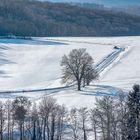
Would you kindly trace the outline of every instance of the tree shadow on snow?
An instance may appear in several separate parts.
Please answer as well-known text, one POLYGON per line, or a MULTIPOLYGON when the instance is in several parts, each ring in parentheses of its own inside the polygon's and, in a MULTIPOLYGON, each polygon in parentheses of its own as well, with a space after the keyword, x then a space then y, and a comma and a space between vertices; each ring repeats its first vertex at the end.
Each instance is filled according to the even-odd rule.
POLYGON ((87 88, 83 89, 81 94, 83 95, 96 96, 117 96, 123 91, 120 89, 112 86, 104 85, 93 85, 89 86, 87 88))

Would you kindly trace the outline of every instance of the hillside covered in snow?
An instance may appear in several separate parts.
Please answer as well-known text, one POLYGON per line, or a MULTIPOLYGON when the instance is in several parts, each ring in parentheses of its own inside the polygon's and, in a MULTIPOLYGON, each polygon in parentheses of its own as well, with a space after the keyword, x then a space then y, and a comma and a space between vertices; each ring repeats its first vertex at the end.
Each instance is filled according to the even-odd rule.
POLYGON ((66 104, 69 106, 81 105, 91 106, 94 102, 95 97, 100 96, 112 95, 114 96, 118 94, 121 90, 128 91, 136 83, 140 83, 140 78, 139 73, 140 69, 139 65, 140 59, 139 55, 140 49, 139 45, 140 43, 140 37, 122 37, 100 38, 83 38, 62 37, 58 38, 33 38, 32 40, 12 39, 0 39, 0 96, 1 100, 8 98, 13 98, 17 96, 25 96, 30 98, 34 100, 38 100, 43 97, 47 95, 52 96, 56 98, 60 104, 66 104), (82 91, 77 91, 74 86, 69 86, 62 84, 61 80, 62 74, 62 69, 60 65, 61 60, 63 55, 69 53, 73 49, 77 49, 80 48, 86 48, 88 53, 93 57, 95 66, 99 71, 100 76, 98 80, 93 81, 91 85, 82 89, 82 91), (115 48, 116 45, 119 48, 115 48))

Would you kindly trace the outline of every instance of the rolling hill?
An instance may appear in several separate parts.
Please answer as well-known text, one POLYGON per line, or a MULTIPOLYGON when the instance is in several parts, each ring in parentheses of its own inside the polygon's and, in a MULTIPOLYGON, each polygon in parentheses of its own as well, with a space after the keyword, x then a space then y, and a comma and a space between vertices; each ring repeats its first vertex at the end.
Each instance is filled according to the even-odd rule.
POLYGON ((140 42, 140 37, 109 37, 81 38, 69 37, 49 38, 43 37, 45 38, 33 38, 33 40, 11 39, 0 39, 0 100, 13 99, 18 96, 23 96, 27 97, 32 100, 38 101, 45 96, 52 96, 57 99, 60 104, 64 104, 69 107, 86 106, 91 107, 94 103, 96 97, 105 96, 109 95, 112 96, 116 96, 122 91, 126 92, 130 90, 133 85, 140 83, 139 64, 140 59, 139 54, 140 49, 138 45, 140 42), (77 91, 75 86, 66 87, 61 82, 62 73, 60 63, 61 59, 64 54, 68 54, 72 49, 77 49, 80 48, 86 48, 89 53, 93 57, 95 66, 101 68, 106 67, 100 72, 100 76, 97 81, 93 81, 90 86, 83 88, 82 91, 77 91), (115 49, 114 46, 117 46, 121 48, 125 48, 125 50, 118 55, 114 55, 120 50, 115 49))
POLYGON ((140 17, 128 15, 121 12, 117 12, 95 9, 88 9, 67 4, 57 3, 44 2, 25 0, 0 0, 0 36, 5 35, 12 34, 20 36, 121 36, 140 35, 140 17))

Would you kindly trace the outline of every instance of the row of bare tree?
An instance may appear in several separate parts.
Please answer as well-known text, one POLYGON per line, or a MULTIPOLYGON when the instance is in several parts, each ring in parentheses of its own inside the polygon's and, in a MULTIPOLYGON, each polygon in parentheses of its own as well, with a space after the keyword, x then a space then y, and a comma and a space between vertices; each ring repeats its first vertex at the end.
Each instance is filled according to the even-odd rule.
POLYGON ((42 99, 39 103, 35 104, 30 102, 27 98, 23 97, 17 97, 15 100, 11 101, 0 102, 0 140, 137 140, 139 139, 140 127, 139 129, 140 123, 139 115, 140 109, 140 97, 139 99, 140 90, 139 86, 134 86, 133 91, 128 94, 130 95, 125 97, 123 93, 116 97, 104 96, 106 97, 99 97, 96 100, 95 106, 90 109, 85 107, 68 109, 64 106, 58 105, 55 99, 50 97, 46 97, 42 99))

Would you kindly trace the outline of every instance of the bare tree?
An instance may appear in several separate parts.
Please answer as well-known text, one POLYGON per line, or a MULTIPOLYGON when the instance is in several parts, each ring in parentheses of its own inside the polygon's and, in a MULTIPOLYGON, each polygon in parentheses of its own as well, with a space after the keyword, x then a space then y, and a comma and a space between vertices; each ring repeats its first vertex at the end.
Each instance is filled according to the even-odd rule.
POLYGON ((38 117, 38 113, 37 108, 35 103, 32 109, 31 115, 32 121, 33 130, 32 131, 32 140, 36 140, 37 138, 37 132, 36 134, 37 130, 36 131, 37 127, 37 123, 38 117))
POLYGON ((56 127, 57 125, 56 132, 56 140, 62 140, 62 137, 65 129, 64 125, 65 127, 64 123, 67 123, 65 122, 66 118, 65 120, 66 116, 66 112, 67 113, 65 106, 59 106, 58 104, 57 109, 57 122, 56 127))
POLYGON ((3 140, 3 132, 4 132, 6 128, 5 127, 5 120, 6 122, 5 113, 6 113, 5 108, 2 102, 0 102, 0 140, 3 140))
POLYGON ((97 110, 96 109, 92 109, 90 113, 91 114, 90 119, 91 119, 91 123, 94 134, 94 140, 97 140, 97 135, 98 123, 98 119, 97 110))
POLYGON ((58 106, 56 105, 54 105, 51 111, 50 120, 51 124, 50 125, 50 140, 54 140, 55 134, 56 129, 55 131, 56 122, 56 118, 58 114, 57 115, 58 111, 57 113, 58 109, 58 106))
POLYGON ((8 100, 7 102, 6 100, 5 107, 6 112, 7 126, 7 140, 12 140, 12 136, 11 136, 13 132, 11 132, 12 130, 13 125, 11 124, 13 124, 12 111, 12 101, 8 100))
POLYGON ((133 89, 129 94, 127 103, 128 109, 128 115, 127 130, 128 132, 127 137, 129 140, 132 139, 139 140, 140 138, 140 85, 135 85, 134 84, 133 89))
POLYGON ((19 132, 20 136, 18 139, 23 140, 67 140, 65 139, 72 140, 88 140, 91 136, 95 140, 128 140, 132 139, 139 140, 139 108, 139 99, 140 88, 137 84, 129 94, 129 97, 122 92, 123 91, 118 91, 119 95, 114 97, 112 96, 99 97, 96 101, 94 108, 90 109, 83 107, 79 109, 75 108, 71 109, 70 111, 65 108, 65 106, 58 105, 55 99, 51 97, 44 97, 38 105, 34 104, 33 106, 25 97, 17 97, 14 101, 0 102, 0 140, 12 140, 17 139, 17 132, 19 132), (19 130, 17 129, 19 126, 19 130))
POLYGON ((96 101, 96 108, 98 112, 98 116, 100 120, 100 124, 101 124, 100 126, 102 131, 103 137, 104 140, 112 140, 112 134, 113 130, 112 126, 114 122, 115 124, 114 119, 114 109, 115 107, 113 98, 109 96, 105 97, 102 97, 104 98, 98 99, 96 101))
POLYGON ((24 136, 24 124, 27 112, 29 108, 30 103, 26 97, 17 97, 13 102, 13 116, 19 126, 20 138, 20 140, 23 140, 24 136))
POLYGON ((78 110, 76 108, 72 108, 69 113, 68 119, 68 123, 70 128, 72 131, 72 136, 73 140, 78 140, 78 126, 79 128, 78 123, 78 110))
POLYGON ((99 75, 97 71, 94 69, 92 65, 90 65, 86 68, 83 78, 83 87, 87 85, 88 86, 92 80, 98 79, 99 75))
POLYGON ((77 82, 78 90, 81 90, 81 86, 82 80, 85 76, 86 80, 88 76, 89 77, 90 74, 91 76, 94 71, 93 70, 93 60, 91 56, 86 52, 86 49, 75 49, 71 51, 68 56, 65 55, 62 57, 61 66, 63 66, 63 82, 66 83, 68 81, 73 81, 71 82, 75 81, 77 82), (87 71, 90 67, 90 73, 89 71, 87 75, 87 71))
MULTIPOLYGON (((51 131, 51 129, 54 129, 50 127, 51 123, 51 122, 55 121, 50 119, 52 119, 51 117, 55 117, 55 113, 54 112, 52 114, 52 111, 54 111, 54 109, 56 105, 56 100, 53 98, 49 97, 45 97, 45 99, 44 97, 40 103, 39 108, 39 112, 41 117, 43 121, 43 140, 46 140, 46 133, 47 135, 47 140, 50 140, 51 134, 52 136, 51 131)), ((56 118, 52 118, 54 119, 56 118)))
POLYGON ((117 130, 116 134, 117 132, 117 138, 115 139, 120 140, 124 140, 126 139, 127 123, 127 116, 128 118, 127 109, 128 111, 126 102, 127 100, 126 95, 123 95, 125 94, 121 91, 118 92, 120 92, 118 97, 118 101, 116 101, 117 106, 113 109, 116 109, 116 114, 118 123, 117 124, 117 128, 116 132, 117 130))
POLYGON ((87 125, 89 113, 86 107, 83 107, 79 109, 79 114, 81 125, 81 129, 83 132, 83 140, 87 140, 87 125))

